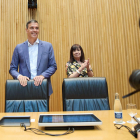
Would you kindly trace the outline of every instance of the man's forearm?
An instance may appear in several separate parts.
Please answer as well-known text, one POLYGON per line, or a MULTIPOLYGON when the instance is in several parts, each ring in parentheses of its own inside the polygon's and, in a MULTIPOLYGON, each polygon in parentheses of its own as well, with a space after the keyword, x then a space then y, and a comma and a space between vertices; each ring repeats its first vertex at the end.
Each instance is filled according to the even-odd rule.
POLYGON ((57 65, 55 63, 54 65, 50 67, 45 71, 40 75, 42 75, 46 78, 50 78, 55 72, 57 69, 57 65))

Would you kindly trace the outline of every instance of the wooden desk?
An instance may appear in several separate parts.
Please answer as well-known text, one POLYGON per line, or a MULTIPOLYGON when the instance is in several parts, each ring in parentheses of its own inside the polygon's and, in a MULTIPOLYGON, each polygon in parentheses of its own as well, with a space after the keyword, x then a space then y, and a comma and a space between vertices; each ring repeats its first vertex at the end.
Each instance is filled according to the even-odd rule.
MULTIPOLYGON (((65 139, 74 140, 136 140, 128 131, 126 128, 122 128, 119 130, 118 130, 115 128, 113 123, 114 119, 114 111, 112 110, 108 111, 88 111, 89 112, 94 113, 101 121, 102 119, 103 124, 99 126, 95 127, 95 129, 91 130, 75 130, 74 133, 62 136, 53 136, 41 135, 37 135, 30 131, 24 131, 24 128, 20 127, 1 127, 0 125, 0 139, 3 140, 45 140, 49 139, 54 140, 67 140, 65 139)), ((4 116, 15 116, 15 115, 19 116, 26 115, 30 115, 31 117, 31 119, 35 119, 35 122, 32 122, 30 127, 32 128, 36 128, 40 129, 38 126, 38 122, 39 114, 43 114, 62 113, 70 113, 72 112, 51 112, 39 113, 33 112, 35 113, 0 113, 0 118, 2 118, 4 116)), ((56 134, 64 133, 66 131, 64 130, 44 130, 49 133, 56 134)), ((123 113, 123 119, 126 123, 126 121, 131 119, 126 110, 124 110, 123 113)), ((132 127, 132 124, 125 123, 126 126, 132 127)), ((135 117, 140 117, 140 111, 138 111, 138 115, 135 117)), ((72 113, 77 113, 78 112, 74 112, 72 113)), ((87 111, 85 112, 86 114, 87 112, 87 111)))

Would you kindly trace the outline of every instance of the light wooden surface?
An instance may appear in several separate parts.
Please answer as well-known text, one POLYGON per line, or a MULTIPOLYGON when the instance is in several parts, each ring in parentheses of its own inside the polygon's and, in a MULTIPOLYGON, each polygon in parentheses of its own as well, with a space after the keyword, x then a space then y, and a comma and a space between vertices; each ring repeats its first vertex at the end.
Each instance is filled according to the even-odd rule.
MULTIPOLYGON (((92 113, 97 116, 101 121, 102 119, 103 124, 99 126, 96 126, 95 129, 89 130, 75 130, 74 133, 62 136, 56 136, 58 137, 43 135, 37 135, 33 133, 30 131, 24 131, 24 128, 18 127, 0 127, 0 139, 5 140, 9 140, 7 139, 14 140, 36 140, 40 139, 43 140, 50 139, 48 140, 54 139, 61 140, 65 139, 74 140, 94 140, 92 139, 99 140, 135 140, 135 138, 129 133, 127 129, 123 128, 122 127, 119 131, 115 128, 113 123, 114 119, 114 111, 112 110, 109 111, 90 111, 90 113, 92 113)), ((0 113, 0 118, 2 118, 4 116, 29 115, 31 116, 31 119, 35 119, 35 122, 32 122, 30 128, 34 128, 43 129, 39 127, 38 126, 38 122, 39 114, 51 114, 52 112, 44 113, 39 113, 35 112, 37 113, 0 113)), ((64 130, 43 130, 48 133, 57 134, 63 133, 66 131, 64 130)), ((123 119, 125 122, 131 119, 126 110, 123 110, 123 119)), ((75 113, 73 112, 53 112, 55 114, 56 113, 61 113, 59 114, 66 113, 75 113)), ((134 126, 131 124, 126 123, 123 125, 126 125, 130 127, 130 128, 134 126)), ((138 115, 135 117, 140 117, 140 111, 138 111, 138 115)), ((84 112, 79 112, 82 113, 84 112)))
MULTIPOLYGON (((120 97, 134 90, 129 84, 128 79, 133 69, 140 69, 140 31, 139 27, 140 7, 140 0, 38 0, 37 9, 28 9, 28 0, 0 0, 0 36, 1 34, 0 41, 0 112, 4 112, 5 102, 5 83, 7 79, 12 79, 9 73, 10 64, 13 52, 16 45, 25 41, 27 38, 25 30, 25 26, 27 21, 33 18, 39 21, 40 30, 39 39, 50 42, 52 43, 58 68, 56 72, 51 79, 54 93, 50 96, 50 111, 62 111, 62 86, 63 78, 67 78, 65 71, 65 65, 69 58, 70 47, 75 43, 77 43, 81 45, 85 53, 85 59, 89 58, 95 77, 106 77, 108 85, 110 107, 113 109, 115 92, 119 92, 120 97)), ((131 102, 136 103, 138 108, 140 109, 140 102, 139 104, 140 94, 135 94, 129 98, 121 99, 123 109, 126 109, 126 104, 131 102)))

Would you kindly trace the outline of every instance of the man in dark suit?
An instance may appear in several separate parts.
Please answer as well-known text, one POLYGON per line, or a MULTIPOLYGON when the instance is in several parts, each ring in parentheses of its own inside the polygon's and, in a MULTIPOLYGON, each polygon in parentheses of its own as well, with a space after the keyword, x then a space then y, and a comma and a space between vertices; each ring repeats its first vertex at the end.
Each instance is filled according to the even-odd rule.
POLYGON ((50 78, 55 72, 57 69, 56 61, 55 60, 53 48, 51 43, 39 40, 38 38, 39 30, 39 25, 37 21, 35 20, 31 20, 27 22, 26 27, 27 36, 28 40, 22 43, 17 45, 13 53, 12 61, 11 61, 9 73, 11 74, 14 79, 18 79, 19 81, 22 86, 26 86, 27 84, 27 80, 32 79, 34 80, 35 87, 41 85, 42 81, 46 78, 48 79, 49 89, 49 96, 53 93, 52 88, 50 78), (18 65, 19 67, 19 73, 18 70, 18 65))

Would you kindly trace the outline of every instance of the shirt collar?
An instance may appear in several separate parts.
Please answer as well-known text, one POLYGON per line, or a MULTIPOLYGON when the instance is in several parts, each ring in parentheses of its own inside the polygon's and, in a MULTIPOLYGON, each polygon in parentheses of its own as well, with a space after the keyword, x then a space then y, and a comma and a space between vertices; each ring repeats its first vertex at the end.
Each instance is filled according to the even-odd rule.
POLYGON ((35 41, 33 45, 29 43, 28 39, 27 42, 28 40, 28 45, 29 47, 35 45, 35 44, 39 44, 39 40, 38 37, 36 41, 35 41))

